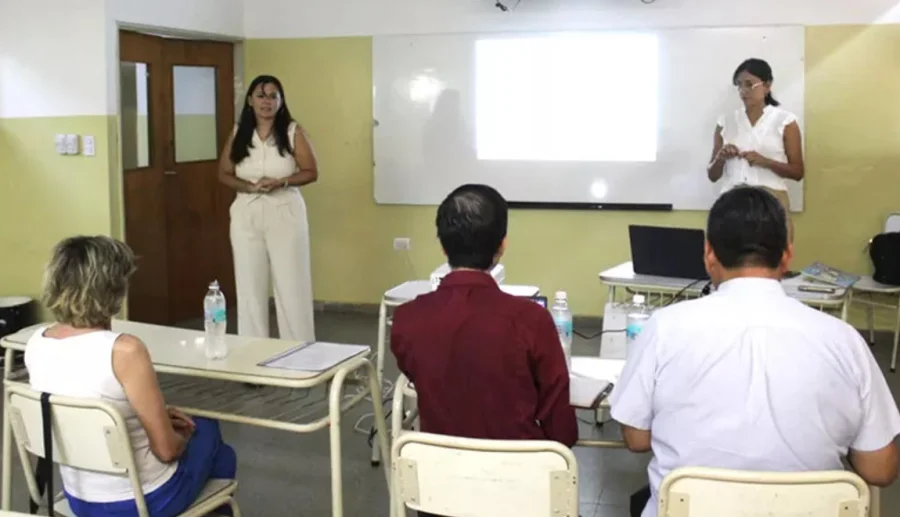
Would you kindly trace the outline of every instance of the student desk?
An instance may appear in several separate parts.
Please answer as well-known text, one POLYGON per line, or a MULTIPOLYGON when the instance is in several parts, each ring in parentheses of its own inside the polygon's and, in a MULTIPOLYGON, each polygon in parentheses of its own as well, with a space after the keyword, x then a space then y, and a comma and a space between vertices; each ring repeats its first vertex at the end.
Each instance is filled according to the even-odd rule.
MULTIPOLYGON (((388 329, 392 322, 392 313, 395 308, 416 298, 432 291, 430 280, 414 280, 405 282, 386 291, 382 298, 379 311, 378 330, 376 356, 376 366, 379 385, 383 386, 383 375, 387 341, 389 336, 388 329)), ((539 287, 533 286, 500 284, 499 288, 505 292, 516 296, 531 297, 540 295, 539 287)), ((371 462, 374 467, 380 463, 381 454, 379 448, 373 446, 371 462)))
MULTIPOLYGON (((601 282, 608 287, 608 303, 617 303, 620 291, 645 294, 649 305, 653 306, 656 299, 660 305, 678 297, 693 298, 699 297, 707 281, 698 281, 685 279, 636 274, 633 270, 632 262, 628 261, 598 274, 601 282)), ((835 293, 828 294, 820 293, 803 292, 798 289, 804 285, 823 285, 810 282, 801 276, 783 280, 782 285, 788 295, 806 304, 822 310, 828 310, 840 313, 841 320, 847 321, 850 298, 848 290, 836 288, 835 293)))
MULTIPOLYGON (((368 351, 364 351, 326 371, 312 372, 270 368, 257 366, 261 362, 298 344, 291 341, 226 335, 230 355, 220 360, 208 360, 194 341, 204 334, 198 331, 116 320, 111 330, 136 335, 146 343, 168 402, 192 415, 306 434, 328 427, 330 438, 332 516, 343 516, 343 502, 340 434, 341 414, 371 395, 375 425, 378 431, 378 444, 384 454, 389 454, 382 403, 380 385, 368 351), (328 386, 328 413, 311 421, 308 408, 298 407, 289 390, 328 386), (344 385, 359 387, 358 391, 344 395, 344 385), (243 383, 264 387, 249 390, 243 383)), ((9 419, 4 407, 3 421, 2 478, 2 510, 9 510, 11 499, 12 438, 9 419)), ((13 351, 25 351, 27 340, 37 327, 31 327, 0 340, 6 356, 3 380, 10 380, 13 351)), ((390 472, 386 464, 385 473, 389 482, 390 472)))

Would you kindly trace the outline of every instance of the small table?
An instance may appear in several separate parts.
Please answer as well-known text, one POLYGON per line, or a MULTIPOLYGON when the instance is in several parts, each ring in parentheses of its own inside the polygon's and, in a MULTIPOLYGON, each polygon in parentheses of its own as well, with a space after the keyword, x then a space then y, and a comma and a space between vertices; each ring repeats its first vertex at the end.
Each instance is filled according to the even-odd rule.
MULTIPOLYGON (((392 323, 392 313, 396 307, 413 300, 419 296, 432 292, 432 285, 430 280, 414 280, 405 282, 386 291, 383 296, 380 306, 379 313, 376 358, 376 366, 379 385, 383 386, 383 375, 387 341, 388 337, 388 328, 392 323)), ((509 294, 515 296, 532 297, 540 294, 540 289, 536 286, 501 284, 500 289, 509 294)), ((380 463, 380 450, 373 446, 371 462, 374 467, 380 463)))
MULTIPOLYGON (((225 337, 230 354, 221 360, 209 360, 194 342, 205 334, 199 331, 116 320, 111 330, 136 335, 147 345, 156 371, 173 379, 161 378, 161 384, 167 400, 191 415, 300 433, 314 432, 327 427, 330 435, 332 502, 332 516, 343 516, 343 504, 340 429, 341 415, 371 394, 372 405, 379 446, 384 454, 389 454, 380 385, 369 351, 363 351, 326 371, 313 372, 261 367, 259 363, 298 344, 292 341, 243 337, 229 334, 225 337), (246 389, 244 383, 286 389, 311 388, 330 384, 328 414, 312 421, 305 421, 308 415, 294 415, 283 402, 285 397, 268 397, 264 389, 246 389), (363 377, 367 377, 367 384, 355 394, 343 396, 345 382, 353 383, 363 377)), ((11 501, 12 442, 9 418, 4 407, 3 421, 2 478, 2 510, 9 510, 11 501)), ((4 380, 10 380, 12 352, 25 350, 28 339, 39 326, 34 326, 0 340, 7 359, 4 370, 4 380)), ((385 474, 389 484, 390 472, 385 464, 385 474)))
MULTIPOLYGON (((600 281, 608 287, 608 302, 613 303, 617 302, 618 289, 645 294, 649 303, 656 297, 662 302, 668 299, 683 297, 699 297, 708 281, 636 274, 633 269, 633 263, 628 261, 598 274, 600 281)), ((822 284, 811 282, 800 276, 781 281, 786 294, 806 304, 822 310, 833 310, 840 313, 842 320, 847 321, 850 297, 847 289, 835 288, 835 293, 820 293, 799 291, 800 286, 822 286, 822 284)))
POLYGON ((876 281, 869 275, 862 277, 851 289, 851 296, 856 297, 851 301, 864 305, 866 309, 869 342, 870 346, 875 346, 874 333, 873 308, 886 308, 896 312, 893 336, 893 344, 890 367, 890 372, 895 372, 898 352, 898 345, 900 345, 900 286, 882 284, 876 281), (893 297, 897 303, 886 303, 876 300, 877 296, 893 297))

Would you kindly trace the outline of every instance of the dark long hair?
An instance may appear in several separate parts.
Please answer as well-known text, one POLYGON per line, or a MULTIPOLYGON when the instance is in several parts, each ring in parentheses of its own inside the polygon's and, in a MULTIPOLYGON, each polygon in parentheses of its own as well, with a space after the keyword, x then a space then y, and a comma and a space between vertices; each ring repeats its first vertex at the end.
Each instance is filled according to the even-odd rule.
POLYGON ((291 154, 294 143, 289 141, 288 128, 294 120, 288 108, 282 84, 276 77, 269 75, 261 75, 252 80, 248 88, 243 109, 240 116, 236 133, 232 143, 230 158, 233 164, 237 165, 249 156, 249 151, 253 146, 253 135, 257 125, 255 113, 249 102, 250 98, 258 88, 270 84, 274 85, 277 89, 281 98, 281 104, 275 115, 272 133, 280 155, 291 154))
MULTIPOLYGON (((756 58, 749 58, 738 66, 733 75, 733 84, 737 85, 737 78, 740 73, 745 72, 758 78, 762 81, 771 84, 773 80, 773 73, 770 65, 764 60, 756 58)), ((765 98, 765 105, 779 106, 780 104, 773 96, 770 91, 765 98)))

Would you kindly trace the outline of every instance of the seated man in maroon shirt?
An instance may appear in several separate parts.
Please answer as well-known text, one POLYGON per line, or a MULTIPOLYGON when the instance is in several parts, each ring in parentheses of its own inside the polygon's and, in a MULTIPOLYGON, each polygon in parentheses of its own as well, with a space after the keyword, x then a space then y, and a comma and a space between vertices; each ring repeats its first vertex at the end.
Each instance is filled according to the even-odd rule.
POLYGON ((506 201, 495 189, 482 185, 465 185, 452 192, 439 206, 436 219, 437 233, 452 270, 436 291, 422 296, 397 308, 393 320, 391 346, 401 371, 414 383, 418 396, 421 430, 425 432, 481 439, 506 439, 553 440, 571 447, 577 440, 577 421, 569 399, 569 375, 556 329, 548 311, 530 299, 511 296, 501 291, 488 272, 500 259, 506 244, 508 210, 506 201))

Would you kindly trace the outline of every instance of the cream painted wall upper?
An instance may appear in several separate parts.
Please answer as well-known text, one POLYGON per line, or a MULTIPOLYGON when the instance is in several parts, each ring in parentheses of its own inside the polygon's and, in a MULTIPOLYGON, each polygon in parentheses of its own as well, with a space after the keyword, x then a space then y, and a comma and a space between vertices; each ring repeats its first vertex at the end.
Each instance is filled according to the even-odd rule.
POLYGON ((243 31, 243 0, 159 0, 152 2, 139 0, 0 0, 0 118, 13 118, 115 114, 118 109, 118 55, 117 32, 119 26, 142 27, 165 27, 168 33, 202 34, 219 39, 240 39, 243 31), (52 35, 66 35, 62 40, 52 35))
POLYGON ((243 0, 105 0, 110 19, 126 25, 150 27, 165 27, 168 34, 175 30, 191 33, 202 33, 221 38, 240 39, 243 35, 243 0))
MULTIPOLYGON (((157 0, 152 2, 145 0, 106 0, 106 24, 105 28, 106 40, 106 68, 111 71, 118 71, 118 32, 120 28, 158 29, 166 35, 189 37, 203 36, 208 39, 238 40, 243 38, 243 0, 157 0)), ((110 73, 107 77, 106 100, 108 113, 116 113, 118 109, 118 74, 110 73)))
POLYGON ((106 115, 106 63, 103 58, 106 52, 104 2, 100 0, 0 0, 0 118, 12 118, 93 115, 106 115), (65 39, 55 38, 55 34, 65 34, 65 39))
POLYGON ((517 10, 504 13, 494 7, 495 0, 244 0, 245 20, 244 34, 248 38, 286 38, 361 35, 496 31, 584 29, 593 28, 633 28, 681 26, 734 26, 791 24, 806 25, 893 23, 900 21, 900 8, 896 0, 658 0, 647 6, 639 0, 522 0, 517 10))

